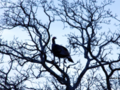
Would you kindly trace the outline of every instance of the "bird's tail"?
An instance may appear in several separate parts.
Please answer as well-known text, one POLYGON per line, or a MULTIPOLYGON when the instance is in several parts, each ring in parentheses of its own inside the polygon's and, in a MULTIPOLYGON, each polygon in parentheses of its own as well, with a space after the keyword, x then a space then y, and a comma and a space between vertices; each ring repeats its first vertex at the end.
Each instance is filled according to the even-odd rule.
POLYGON ((72 58, 69 56, 68 59, 70 62, 73 62, 72 58))

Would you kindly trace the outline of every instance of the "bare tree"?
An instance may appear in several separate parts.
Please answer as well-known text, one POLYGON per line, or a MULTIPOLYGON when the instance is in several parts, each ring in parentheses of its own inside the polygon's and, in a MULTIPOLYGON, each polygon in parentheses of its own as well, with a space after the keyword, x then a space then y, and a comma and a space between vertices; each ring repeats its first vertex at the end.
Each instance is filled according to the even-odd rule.
POLYGON ((24 41, 22 42, 15 38, 13 41, 9 42, 1 39, 0 44, 1 61, 0 64, 0 85, 1 89, 9 90, 12 89, 16 90, 27 89, 34 90, 39 89, 43 89, 38 85, 42 83, 34 83, 33 79, 41 80, 43 77, 47 79, 47 83, 45 84, 44 89, 48 90, 52 89, 53 86, 55 90, 65 89, 68 90, 81 90, 85 89, 89 90, 93 89, 99 90, 103 89, 110 90, 113 88, 117 88, 113 85, 117 82, 110 79, 114 77, 118 77, 119 73, 117 73, 120 69, 119 64, 120 58, 112 58, 112 53, 116 53, 114 51, 114 47, 118 47, 118 52, 120 45, 120 35, 119 31, 111 30, 102 30, 102 25, 107 24, 105 25, 110 25, 110 19, 114 19, 118 20, 116 16, 112 15, 111 11, 106 9, 106 7, 114 2, 111 0, 106 0, 101 3, 94 0, 85 0, 87 1, 79 0, 70 1, 68 0, 59 0, 59 5, 51 1, 43 0, 21 0, 17 2, 10 2, 6 1, 6 2, 2 1, 0 9, 5 11, 1 17, 0 25, 0 29, 3 30, 7 29, 12 30, 18 27, 23 28, 27 33, 29 37, 29 41, 24 41), (61 67, 59 66, 57 62, 53 60, 51 52, 51 46, 50 41, 51 35, 50 30, 51 24, 56 21, 61 21, 65 27, 68 26, 72 29, 78 32, 77 34, 73 33, 67 34, 68 39, 69 43, 68 47, 72 50, 75 55, 79 55, 78 60, 73 60, 76 62, 73 64, 67 64, 63 63, 61 67), (47 20, 44 23, 40 17, 41 10, 47 20), (37 84, 38 87, 31 86, 24 84, 28 81, 33 84, 37 84), (86 60, 85 66, 81 65, 82 64, 82 60, 80 56, 84 56, 84 60, 86 60), (6 57, 9 59, 5 61, 6 57), (7 61, 7 65, 5 62, 7 61))
MULTIPOLYGON (((2 40, 0 43, 0 53, 1 53, 3 57, 4 55, 9 57, 10 58, 10 62, 8 59, 8 65, 7 70, 3 70, 7 67, 2 68, 2 66, 0 71, 1 73, 1 79, 3 79, 0 84, 0 86, 4 88, 5 89, 14 89, 18 90, 19 89, 15 89, 23 82, 30 80, 34 77, 35 78, 37 78, 37 74, 36 76, 35 72, 40 72, 39 77, 42 72, 50 71, 51 74, 60 78, 55 72, 51 69, 53 64, 50 60, 47 59, 47 53, 50 52, 50 47, 49 49, 48 44, 50 40, 50 34, 49 29, 51 24, 54 20, 55 19, 51 17, 53 16, 48 15, 47 10, 50 8, 46 8, 45 4, 44 6, 44 2, 40 1, 39 2, 35 2, 31 0, 25 0, 27 1, 22 0, 24 1, 12 2, 2 2, 1 5, 1 9, 4 10, 3 16, 1 19, 1 23, 0 28, 3 29, 7 29, 11 30, 17 27, 22 27, 28 34, 30 38, 29 44, 28 42, 21 42, 16 39, 16 38, 12 41, 10 43, 6 43, 8 42, 2 40), (40 6, 43 10, 45 14, 48 19, 48 23, 45 24, 43 23, 39 20, 37 18, 38 9, 40 6), (14 77, 11 77, 10 76, 10 72, 14 72, 14 69, 16 74, 14 77), (49 63, 50 65, 49 67, 46 63, 49 63)), ((2 61, 5 62, 3 61, 5 60, 1 60, 1 67, 2 65, 2 61)), ((30 90, 32 88, 31 86, 30 90)))
MULTIPOLYGON (((119 30, 102 30, 102 26, 103 24, 110 25, 110 19, 115 18, 116 20, 116 15, 112 15, 111 11, 108 9, 107 11, 106 7, 112 3, 114 3, 114 1, 110 0, 106 0, 101 3, 96 1, 97 0, 85 0, 87 1, 79 0, 75 0, 71 2, 66 0, 60 0, 60 2, 59 7, 54 6, 53 11, 56 16, 59 16, 59 21, 62 21, 66 27, 66 24, 72 28, 70 29, 78 30, 78 33, 80 34, 76 34, 72 33, 67 35, 69 40, 69 46, 74 49, 74 51, 84 55, 84 58, 88 59, 84 68, 77 78, 76 82, 73 84, 73 88, 77 88, 80 82, 83 78, 83 77, 89 69, 99 68, 100 67, 105 75, 106 78, 104 82, 107 83, 101 85, 103 89, 107 88, 105 89, 111 90, 112 86, 111 77, 114 76, 114 73, 120 70, 119 64, 120 58, 115 58, 115 57, 111 59, 111 55, 114 51, 113 47, 119 48, 120 44, 119 39, 120 41, 120 35, 119 30), (82 51, 82 53, 79 52, 82 51)), ((91 88, 87 89, 89 90, 91 88)), ((119 49, 118 52, 119 54, 119 49)))

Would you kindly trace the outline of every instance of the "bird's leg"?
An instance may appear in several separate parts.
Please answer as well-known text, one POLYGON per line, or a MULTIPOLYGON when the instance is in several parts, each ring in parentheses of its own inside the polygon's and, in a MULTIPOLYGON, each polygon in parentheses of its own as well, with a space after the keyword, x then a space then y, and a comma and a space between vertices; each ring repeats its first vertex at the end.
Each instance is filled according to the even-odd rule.
POLYGON ((64 58, 63 65, 63 71, 65 71, 65 63, 66 63, 64 58))
POLYGON ((53 61, 55 62, 55 55, 53 61))
POLYGON ((55 60, 55 55, 52 61, 54 64, 55 60))
POLYGON ((64 59, 64 63, 66 63, 66 59, 64 59))
POLYGON ((52 61, 52 63, 57 64, 59 62, 55 62, 55 55, 54 58, 52 61))
POLYGON ((59 59, 59 67, 60 65, 60 57, 59 59))

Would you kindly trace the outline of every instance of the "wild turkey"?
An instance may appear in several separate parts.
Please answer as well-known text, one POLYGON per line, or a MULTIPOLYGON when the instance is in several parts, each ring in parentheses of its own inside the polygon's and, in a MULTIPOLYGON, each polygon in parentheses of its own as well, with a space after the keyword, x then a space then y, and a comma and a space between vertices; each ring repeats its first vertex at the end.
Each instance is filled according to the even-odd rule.
POLYGON ((55 56, 59 58, 60 61, 60 58, 67 58, 70 62, 74 62, 73 61, 67 49, 64 47, 55 43, 55 41, 56 37, 53 37, 52 40, 52 52, 54 55, 55 56))

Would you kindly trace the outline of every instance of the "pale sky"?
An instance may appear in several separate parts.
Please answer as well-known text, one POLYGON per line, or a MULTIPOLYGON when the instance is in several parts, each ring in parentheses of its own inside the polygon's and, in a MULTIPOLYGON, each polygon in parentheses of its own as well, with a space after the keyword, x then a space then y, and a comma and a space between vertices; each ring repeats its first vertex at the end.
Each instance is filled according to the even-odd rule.
MULTIPOLYGON (((52 24, 50 31, 53 36, 57 36, 57 40, 58 38, 57 42, 58 41, 62 40, 63 43, 63 40, 66 40, 66 37, 63 37, 64 35, 68 33, 74 31, 69 29, 71 28, 65 28, 67 29, 63 30, 63 24, 62 26, 61 22, 56 22, 52 24)), ((25 32, 21 30, 23 30, 24 29, 20 30, 22 28, 16 28, 18 29, 10 30, 4 30, 2 33, 2 37, 7 40, 12 40, 13 38, 13 36, 21 38, 21 39, 26 37, 25 32), (21 36, 22 34, 22 38, 21 36)), ((109 6, 111 7, 109 7, 113 13, 117 14, 120 19, 120 13, 119 9, 120 5, 120 0, 115 0, 115 3, 109 6)), ((113 29, 117 29, 115 28, 113 27, 113 29)), ((114 21, 113 23, 115 23, 114 21)), ((58 43, 60 43, 59 41, 58 43)))
MULTIPOLYGON (((65 28, 67 29, 63 30, 63 26, 61 22, 55 22, 57 23, 53 23, 50 29, 50 32, 52 35, 57 37, 56 42, 57 43, 62 45, 65 46, 68 44, 67 41, 67 37, 65 37, 65 34, 67 34, 71 32, 73 32, 78 33, 72 30, 69 29, 71 28, 65 28)), ((23 41, 28 39, 28 36, 25 31, 22 30, 24 29, 18 27, 18 28, 13 29, 15 30, 4 30, 2 33, 2 37, 4 40, 8 40, 9 41, 13 40, 14 37, 18 37, 19 40, 23 40, 23 41)), ((109 8, 111 9, 113 13, 117 14, 120 19, 120 0, 115 0, 115 3, 111 5, 110 6, 109 8)), ((110 28, 112 30, 116 30, 117 28, 113 25, 111 25, 107 27, 103 27, 104 29, 103 30, 109 29, 110 28)), ((117 23, 118 24, 119 23, 120 23, 120 22, 116 22, 117 21, 111 23, 114 23, 112 24, 117 23)), ((73 60, 77 59, 74 57, 73 57, 72 56, 73 60)))
MULTIPOLYGON (((65 35, 71 32, 73 32, 77 34, 77 33, 78 32, 73 29, 68 28, 70 27, 64 29, 63 31, 63 24, 60 22, 55 22, 55 23, 53 22, 50 29, 50 33, 52 36, 56 36, 57 37, 56 42, 58 44, 65 46, 69 43, 67 41, 67 37, 65 37, 65 35)), ((6 30, 2 31, 2 38, 5 40, 9 40, 7 41, 11 40, 10 41, 14 39, 14 37, 18 37, 19 40, 25 41, 29 38, 27 33, 25 33, 27 32, 22 29, 24 28, 20 28, 18 27, 13 30, 6 30)), ((107 8, 110 8, 113 13, 113 14, 117 14, 120 19, 120 13, 119 9, 120 5, 120 0, 115 0, 117 1, 113 4, 108 6, 110 7, 107 8)), ((117 23, 117 24, 120 22, 118 22, 114 20, 113 20, 111 25, 104 26, 102 27, 103 29, 101 30, 106 30, 110 29, 114 31, 115 30, 119 28, 117 26, 117 28, 112 24, 117 23)), ((44 23, 46 19, 46 18, 43 17, 46 15, 42 14, 44 15, 40 15, 43 20, 44 23)), ((74 60, 74 57, 73 58, 74 60)))

